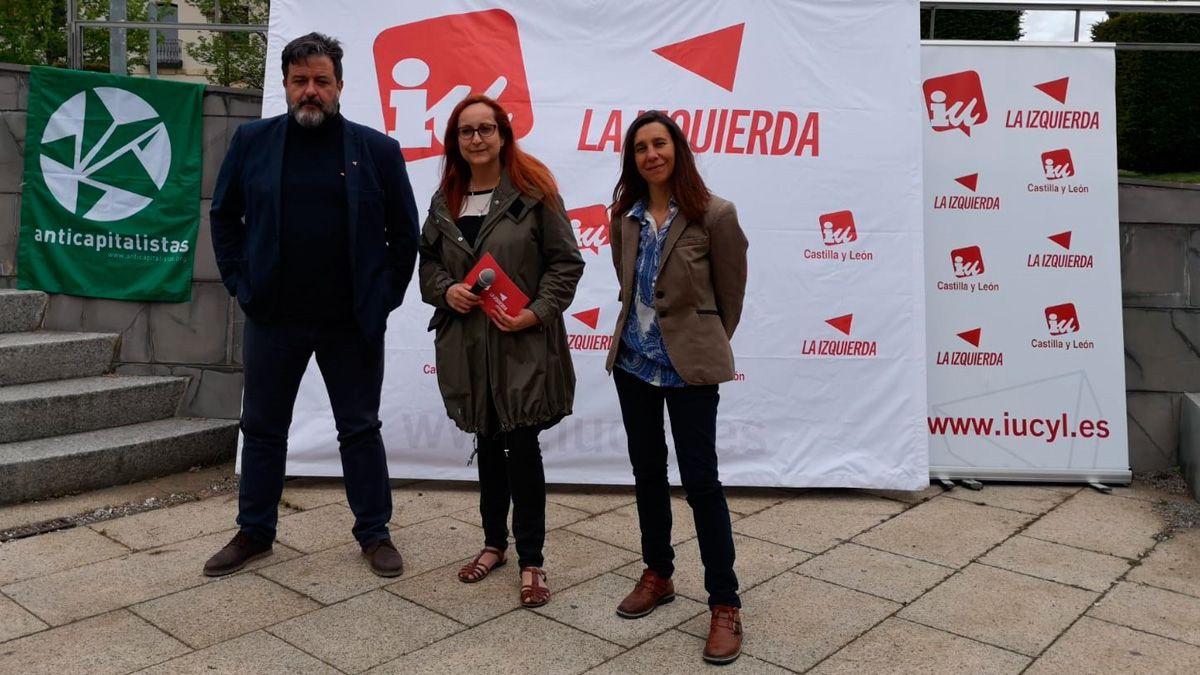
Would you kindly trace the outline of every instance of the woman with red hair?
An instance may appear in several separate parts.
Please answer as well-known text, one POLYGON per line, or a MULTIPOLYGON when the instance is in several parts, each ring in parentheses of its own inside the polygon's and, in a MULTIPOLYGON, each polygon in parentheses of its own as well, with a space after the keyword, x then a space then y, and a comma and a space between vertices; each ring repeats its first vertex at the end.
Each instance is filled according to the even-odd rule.
POLYGON ((470 95, 453 109, 445 131, 442 179, 421 232, 419 277, 424 301, 436 307, 428 329, 434 330, 438 383, 448 414, 462 430, 474 435, 480 487, 480 513, 485 536, 484 549, 457 573, 464 583, 479 582, 507 560, 509 502, 513 508, 512 526, 521 574, 520 604, 530 608, 546 604, 550 595, 542 565, 545 533, 545 481, 538 434, 572 412, 575 379, 562 315, 573 299, 584 265, 552 173, 543 163, 518 148, 508 114, 498 102, 482 95, 470 95), (486 252, 531 301, 513 317, 498 309, 486 313, 481 298, 463 280, 486 252))

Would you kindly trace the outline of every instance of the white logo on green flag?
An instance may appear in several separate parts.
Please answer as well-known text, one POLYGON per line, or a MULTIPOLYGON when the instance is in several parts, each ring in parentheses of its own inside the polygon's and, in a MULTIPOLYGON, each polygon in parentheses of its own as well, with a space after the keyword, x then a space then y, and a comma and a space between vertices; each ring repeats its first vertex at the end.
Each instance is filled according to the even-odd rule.
POLYGON ((31 68, 26 150, 18 263, 18 287, 85 296, 132 300, 185 301, 191 297, 191 275, 199 222, 202 138, 201 114, 203 86, 50 68, 31 68))

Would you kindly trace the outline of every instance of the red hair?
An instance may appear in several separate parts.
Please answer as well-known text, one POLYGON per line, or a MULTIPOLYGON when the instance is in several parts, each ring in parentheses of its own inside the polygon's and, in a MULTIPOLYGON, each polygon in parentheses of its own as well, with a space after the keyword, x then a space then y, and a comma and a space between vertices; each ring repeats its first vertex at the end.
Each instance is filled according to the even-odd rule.
POLYGON ((524 152, 518 147, 507 111, 496 101, 482 94, 472 94, 460 101, 452 111, 443 138, 444 155, 440 188, 445 196, 451 214, 458 214, 462 201, 468 189, 470 177, 470 165, 461 154, 458 137, 459 118, 463 110, 470 105, 481 103, 491 108, 500 134, 504 142, 500 150, 500 161, 515 188, 527 195, 540 195, 544 203, 557 205, 558 189, 555 179, 547 166, 536 158, 524 152))

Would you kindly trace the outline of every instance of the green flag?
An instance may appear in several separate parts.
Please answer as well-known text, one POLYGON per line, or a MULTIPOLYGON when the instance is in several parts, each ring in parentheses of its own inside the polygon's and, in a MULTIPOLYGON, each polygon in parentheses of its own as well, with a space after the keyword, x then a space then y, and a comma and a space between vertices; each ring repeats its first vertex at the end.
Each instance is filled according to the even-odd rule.
POLYGON ((193 263, 199 220, 202 155, 202 85, 48 68, 31 68, 18 258, 18 288, 122 300, 179 302, 190 300, 193 263))

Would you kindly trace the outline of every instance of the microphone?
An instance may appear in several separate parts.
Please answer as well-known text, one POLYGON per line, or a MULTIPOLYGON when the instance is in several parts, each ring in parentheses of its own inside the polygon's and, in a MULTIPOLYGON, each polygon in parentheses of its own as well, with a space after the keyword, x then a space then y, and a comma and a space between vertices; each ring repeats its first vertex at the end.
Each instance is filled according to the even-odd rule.
POLYGON ((470 291, 474 296, 489 288, 494 283, 496 275, 495 271, 491 268, 485 268, 479 272, 477 279, 471 287, 470 291))

